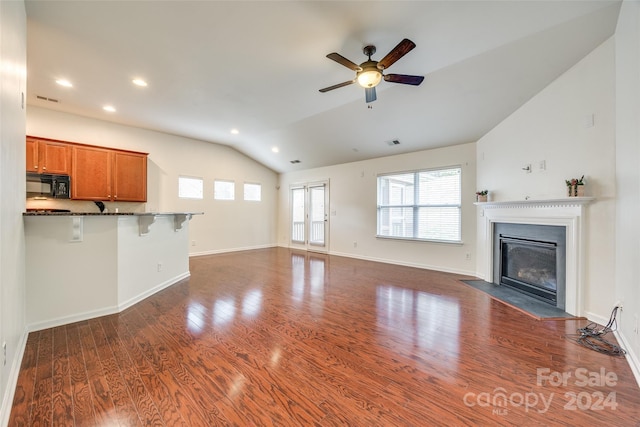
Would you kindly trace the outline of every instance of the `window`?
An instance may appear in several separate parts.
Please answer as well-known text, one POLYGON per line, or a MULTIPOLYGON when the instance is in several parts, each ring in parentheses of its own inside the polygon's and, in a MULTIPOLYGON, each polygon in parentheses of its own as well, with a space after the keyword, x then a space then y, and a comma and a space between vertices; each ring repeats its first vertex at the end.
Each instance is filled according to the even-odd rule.
POLYGON ((219 180, 214 180, 214 198, 217 200, 235 200, 235 184, 233 181, 219 180))
POLYGON ((244 183, 244 201, 261 201, 261 184, 248 183, 244 183))
POLYGON ((377 227, 377 236, 419 240, 461 242, 461 167, 447 168, 378 176, 377 227))
POLYGON ((203 180, 200 178, 182 176, 178 176, 178 198, 199 199, 203 199, 203 180))

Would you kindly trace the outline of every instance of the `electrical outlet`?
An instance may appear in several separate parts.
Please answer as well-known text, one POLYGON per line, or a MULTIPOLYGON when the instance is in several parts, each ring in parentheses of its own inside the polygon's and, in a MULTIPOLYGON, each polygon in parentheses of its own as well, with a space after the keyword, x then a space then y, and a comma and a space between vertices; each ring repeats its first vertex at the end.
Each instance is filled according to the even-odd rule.
POLYGON ((622 301, 618 300, 615 304, 614 307, 616 307, 620 309, 621 310, 623 309, 623 305, 622 301))
POLYGON ((194 247, 196 246, 196 240, 192 240, 191 242, 191 246, 194 247))
POLYGON ((465 255, 466 260, 470 260, 471 258, 471 253, 468 253, 468 251, 465 255))
POLYGON ((162 271, 162 263, 158 263, 157 266, 157 271, 160 272, 162 271))
POLYGON ((357 248, 357 242, 354 241, 353 243, 353 247, 356 248, 357 248))
POLYGON ((7 359, 7 346, 6 342, 4 342, 2 343, 3 357, 3 366, 6 365, 7 359))
POLYGON ((635 314, 634 317, 634 326, 633 330, 635 334, 638 334, 638 314, 635 314))

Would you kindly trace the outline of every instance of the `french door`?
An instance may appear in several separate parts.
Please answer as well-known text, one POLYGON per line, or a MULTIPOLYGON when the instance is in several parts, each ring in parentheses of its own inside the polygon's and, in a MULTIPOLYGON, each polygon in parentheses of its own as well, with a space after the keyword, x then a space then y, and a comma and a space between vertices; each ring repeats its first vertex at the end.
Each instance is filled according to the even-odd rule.
POLYGON ((291 195, 290 199, 291 203, 291 245, 295 247, 303 247, 307 250, 322 252, 327 252, 328 248, 328 224, 329 194, 328 181, 295 185, 290 188, 291 195))

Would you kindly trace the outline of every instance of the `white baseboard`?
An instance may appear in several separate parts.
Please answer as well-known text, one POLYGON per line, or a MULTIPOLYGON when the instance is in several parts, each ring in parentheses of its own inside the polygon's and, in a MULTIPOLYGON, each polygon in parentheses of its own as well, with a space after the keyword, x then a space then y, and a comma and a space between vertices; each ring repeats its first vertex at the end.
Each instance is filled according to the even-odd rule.
POLYGON ((442 272, 458 274, 463 275, 476 277, 475 271, 446 268, 440 266, 406 262, 390 259, 371 257, 364 256, 347 253, 345 253, 330 251, 329 254, 332 255, 364 260, 389 264, 432 270, 442 272))
MULTIPOLYGON (((442 272, 457 274, 475 277, 477 277, 475 271, 470 270, 466 270, 446 268, 439 266, 426 264, 405 262, 399 260, 371 257, 348 253, 339 252, 330 250, 326 254, 350 258, 383 263, 431 270, 442 272)), ((292 247, 285 245, 276 245, 279 247, 290 249, 295 249, 304 250, 304 248, 301 249, 292 247)))
POLYGON ((640 360, 633 350, 631 343, 627 340, 625 335, 618 330, 613 333, 626 352, 626 358, 629 365, 633 373, 637 383, 640 388, 640 360))
POLYGON ((264 244, 266 245, 261 245, 242 247, 221 249, 215 250, 195 252, 190 252, 188 257, 194 257, 219 254, 236 252, 245 251, 251 250, 262 249, 277 247, 277 244, 264 244))
POLYGON ((586 311, 584 314, 585 317, 592 322, 594 322, 602 326, 606 326, 609 321, 609 317, 605 317, 594 313, 586 311))
POLYGON ((162 290, 187 278, 190 277, 190 271, 187 271, 166 281, 160 284, 155 287, 144 292, 124 302, 120 302, 117 308, 119 313, 120 312, 145 299, 146 298, 162 290))
POLYGON ((5 392, 1 407, 0 408, 0 426, 7 427, 9 420, 18 380, 20 369, 26 346, 28 335, 28 331, 25 330, 18 344, 16 355, 10 369, 5 392))
POLYGON ((60 326, 86 320, 116 313, 119 311, 116 305, 111 307, 106 307, 95 310, 89 311, 68 316, 61 317, 44 321, 31 324, 27 326, 29 332, 33 332, 46 329, 60 326))
POLYGON ((68 324, 91 319, 112 314, 118 313, 140 301, 190 276, 190 272, 187 271, 152 288, 116 306, 106 307, 94 310, 40 322, 27 325, 28 332, 32 332, 68 324))

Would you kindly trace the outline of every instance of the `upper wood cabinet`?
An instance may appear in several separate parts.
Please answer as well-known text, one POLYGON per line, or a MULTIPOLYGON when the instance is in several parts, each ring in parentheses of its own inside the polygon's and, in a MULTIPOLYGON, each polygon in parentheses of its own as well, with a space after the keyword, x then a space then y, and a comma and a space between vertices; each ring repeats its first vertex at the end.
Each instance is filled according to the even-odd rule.
POLYGON ((117 151, 113 153, 113 177, 114 201, 127 201, 146 202, 147 198, 147 154, 117 151))
POLYGON ((111 150, 101 148, 84 146, 72 146, 72 153, 71 194, 71 199, 82 200, 109 201, 112 199, 111 188, 112 154, 111 150))
POLYGON ((72 148, 72 156, 71 191, 72 199, 80 200, 146 202, 147 176, 147 157, 146 153, 140 153, 89 146, 74 146, 72 148))
POLYGON ((71 152, 69 144, 65 142, 31 137, 27 137, 26 142, 26 168, 27 172, 45 174, 59 174, 68 175, 71 171, 71 152))

